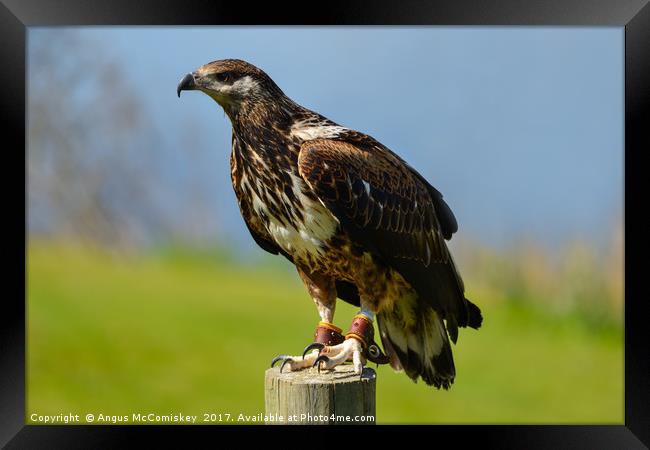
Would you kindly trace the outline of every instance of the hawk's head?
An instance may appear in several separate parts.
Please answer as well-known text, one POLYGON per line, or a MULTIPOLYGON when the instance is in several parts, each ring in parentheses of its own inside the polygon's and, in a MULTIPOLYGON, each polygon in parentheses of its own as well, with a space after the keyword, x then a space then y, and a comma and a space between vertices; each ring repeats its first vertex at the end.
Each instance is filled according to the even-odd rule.
POLYGON ((220 104, 228 113, 238 110, 244 104, 264 100, 271 100, 284 94, 265 72, 251 64, 241 60, 233 59, 226 59, 210 62, 200 67, 195 71, 184 76, 177 86, 177 93, 179 97, 182 90, 200 90, 207 94, 220 104))

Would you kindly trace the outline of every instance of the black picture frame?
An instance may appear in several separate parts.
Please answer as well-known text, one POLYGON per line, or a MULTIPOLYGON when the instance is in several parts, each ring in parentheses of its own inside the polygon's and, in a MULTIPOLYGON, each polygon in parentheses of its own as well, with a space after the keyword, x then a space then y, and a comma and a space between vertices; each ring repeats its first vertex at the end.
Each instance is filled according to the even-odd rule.
MULTIPOLYGON (((647 0, 556 0, 543 2, 508 0, 453 0, 430 2, 414 0, 364 2, 360 0, 319 3, 237 2, 197 0, 189 2, 70 0, 60 1, 4 0, 0 6, 1 100, 5 142, 13 142, 1 153, 5 162, 2 179, 5 204, 4 222, 9 228, 4 235, 6 262, 16 274, 6 276, 5 283, 19 285, 16 294, 6 294, 0 320, 0 444, 12 448, 112 448, 126 446, 143 433, 152 447, 150 438, 170 446, 173 436, 186 442, 190 438, 204 438, 206 433, 218 433, 219 440, 226 434, 244 431, 242 427, 82 426, 47 426, 25 425, 25 276, 26 240, 26 191, 21 199, 18 188, 21 176, 26 190, 26 48, 27 28, 34 26, 97 25, 477 25, 625 26, 625 411, 624 425, 552 426, 436 426, 432 431, 426 426, 410 427, 441 445, 445 442, 460 444, 474 443, 489 448, 616 448, 635 449, 650 446, 650 374, 649 327, 641 283, 646 261, 640 258, 648 247, 647 221, 633 216, 643 203, 635 199, 643 192, 642 157, 650 148, 648 136, 650 92, 650 7, 647 0), (24 248, 20 244, 18 236, 23 236, 24 248)), ((355 435, 353 426, 341 439, 362 439, 367 446, 385 433, 395 434, 391 427, 375 427, 355 435)), ((303 426, 305 445, 323 442, 320 438, 331 432, 303 426)), ((272 434, 282 433, 283 427, 256 428, 272 434)), ((412 439, 400 433, 398 439, 412 439)))

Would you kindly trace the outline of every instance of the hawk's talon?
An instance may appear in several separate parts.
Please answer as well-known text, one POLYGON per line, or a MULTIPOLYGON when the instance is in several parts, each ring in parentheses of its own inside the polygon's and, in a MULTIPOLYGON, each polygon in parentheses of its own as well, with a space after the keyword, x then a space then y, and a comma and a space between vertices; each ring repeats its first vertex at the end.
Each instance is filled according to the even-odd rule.
POLYGON ((272 360, 271 364, 271 368, 273 368, 278 361, 287 359, 289 357, 286 355, 278 355, 272 360))
POLYGON ((316 367, 318 368, 318 372, 320 373, 321 367, 320 363, 322 362, 326 363, 330 361, 330 360, 327 356, 323 355, 320 355, 315 361, 312 367, 316 367))
POLYGON ((287 363, 291 363, 295 361, 294 360, 290 358, 286 357, 283 362, 281 366, 280 367, 280 372, 281 374, 284 367, 287 363))
POLYGON ((320 350, 319 351, 319 356, 325 347, 325 345, 324 344, 315 342, 308 345, 304 350, 302 356, 304 360, 306 354, 310 351, 316 349, 320 350))

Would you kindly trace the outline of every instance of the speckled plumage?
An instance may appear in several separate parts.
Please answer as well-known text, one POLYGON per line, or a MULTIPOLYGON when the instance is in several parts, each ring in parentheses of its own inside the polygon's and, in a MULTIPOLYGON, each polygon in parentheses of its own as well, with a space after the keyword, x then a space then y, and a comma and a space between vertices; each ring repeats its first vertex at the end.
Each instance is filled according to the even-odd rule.
POLYGON ((448 388, 453 381, 455 370, 447 333, 455 343, 459 326, 479 328, 482 318, 479 309, 464 297, 464 286, 445 243, 457 229, 456 219, 439 192, 404 161, 372 137, 339 125, 289 99, 265 73, 249 64, 238 60, 223 60, 204 65, 197 72, 198 86, 223 106, 233 125, 231 164, 232 184, 245 222, 256 242, 267 251, 285 256, 296 265, 311 292, 317 288, 357 305, 362 298, 377 315, 382 342, 394 368, 403 368, 413 380, 420 377, 428 384, 448 388), (212 76, 226 79, 213 88, 210 80, 212 76))

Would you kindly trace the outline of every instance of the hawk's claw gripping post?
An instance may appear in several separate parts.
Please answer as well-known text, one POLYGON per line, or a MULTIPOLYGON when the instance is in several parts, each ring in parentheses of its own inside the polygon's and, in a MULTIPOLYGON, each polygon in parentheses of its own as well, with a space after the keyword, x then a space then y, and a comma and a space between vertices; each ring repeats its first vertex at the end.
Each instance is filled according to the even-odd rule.
POLYGON ((314 349, 318 349, 319 351, 319 356, 321 352, 324 349, 325 345, 321 343, 315 342, 316 343, 309 344, 304 350, 302 356, 304 360, 306 354, 310 351, 314 349))
POLYGON ((324 355, 320 355, 315 361, 312 367, 317 367, 318 369, 319 374, 321 369, 320 363, 323 362, 327 363, 331 360, 326 356, 324 355))
POLYGON ((281 366, 280 367, 280 373, 282 373, 282 371, 285 365, 288 363, 294 362, 294 360, 290 358, 285 358, 281 366))
POLYGON ((271 368, 275 366, 275 365, 278 361, 287 359, 289 357, 286 355, 278 355, 272 360, 271 364, 271 368))

